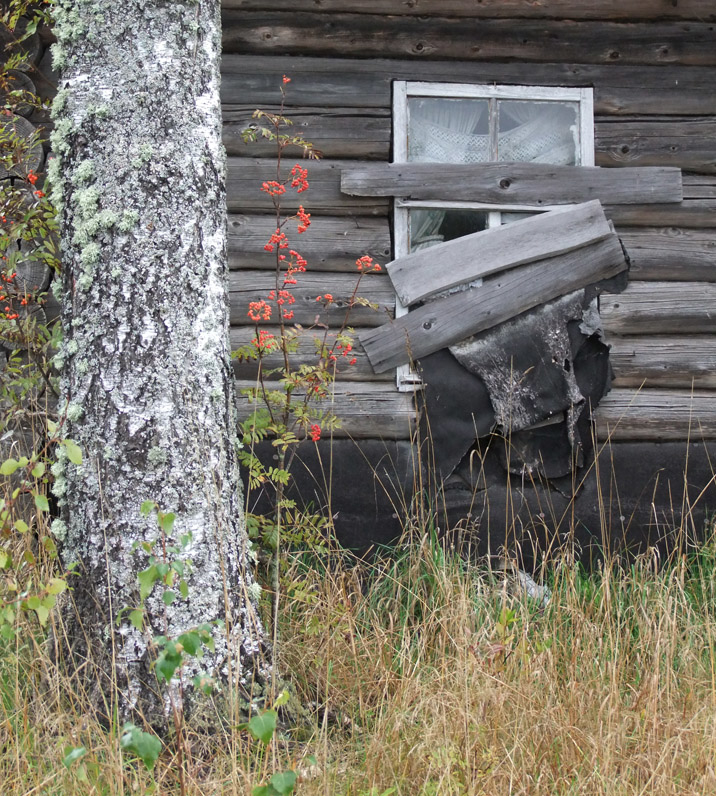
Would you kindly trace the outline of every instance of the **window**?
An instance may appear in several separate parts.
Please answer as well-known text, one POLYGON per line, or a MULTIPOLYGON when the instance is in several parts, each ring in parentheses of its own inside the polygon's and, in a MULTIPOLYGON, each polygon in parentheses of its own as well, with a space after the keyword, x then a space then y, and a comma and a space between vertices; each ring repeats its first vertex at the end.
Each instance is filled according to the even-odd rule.
MULTIPOLYGON (((394 84, 394 163, 437 162, 451 163, 526 162, 561 165, 594 166, 592 89, 577 88, 444 84, 400 81, 394 84)), ((435 244, 504 224, 552 208, 541 208, 486 204, 477 202, 411 201, 396 199, 394 207, 395 259, 435 244)), ((410 390, 420 383, 420 378, 404 365, 398 371, 398 389, 410 390)), ((397 302, 396 317, 405 314, 408 310, 397 302)))

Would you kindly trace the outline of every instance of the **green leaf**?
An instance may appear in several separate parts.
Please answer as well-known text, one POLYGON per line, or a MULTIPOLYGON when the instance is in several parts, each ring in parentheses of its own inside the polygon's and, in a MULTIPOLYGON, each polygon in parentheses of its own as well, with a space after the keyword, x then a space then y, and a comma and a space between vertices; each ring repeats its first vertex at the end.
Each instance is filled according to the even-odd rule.
POLYGON ((35 610, 37 616, 41 626, 45 626, 48 620, 49 616, 49 609, 43 605, 39 605, 35 610))
POLYGON ((56 422, 49 419, 46 419, 46 423, 48 431, 51 435, 53 435, 57 432, 58 425, 56 422))
POLYGON ((48 583, 46 587, 49 594, 53 595, 57 595, 63 593, 67 588, 67 584, 64 579, 56 578, 52 578, 48 583))
POLYGON ((187 599, 189 594, 189 588, 187 583, 183 578, 179 584, 179 590, 181 595, 183 599, 187 599))
POLYGON ((156 563, 156 568, 159 578, 165 578, 169 571, 171 567, 167 564, 162 562, 156 563))
POLYGON ((42 462, 37 462, 34 466, 31 472, 32 476, 36 478, 40 478, 45 474, 46 470, 46 465, 42 462))
POLYGON ((0 550, 0 569, 4 569, 9 567, 11 563, 11 559, 9 554, 5 550, 0 550))
POLYGON ((0 475, 9 476, 16 472, 20 464, 13 458, 9 458, 3 462, 0 466, 0 475))
POLYGON ((198 633, 191 631, 183 634, 178 637, 178 642, 181 643, 185 651, 190 655, 195 656, 201 645, 201 641, 198 633))
POLYGON ((155 583, 159 578, 156 565, 151 565, 150 567, 138 573, 138 578, 140 586, 140 599, 143 603, 151 592, 155 583))
POLYGON ((271 710, 267 710, 251 719, 248 724, 248 729, 252 736, 266 744, 270 742, 276 729, 277 721, 277 715, 275 711, 271 710))
POLYGON ((273 705, 274 709, 280 707, 288 703, 290 696, 288 690, 283 689, 276 699, 273 705))
POLYGON ((162 595, 162 599, 165 605, 169 606, 175 601, 177 597, 176 593, 172 590, 165 590, 162 595))
POLYGON ((83 745, 78 747, 68 748, 62 760, 64 766, 69 769, 73 763, 79 760, 87 754, 87 750, 83 745))
POLYGON ((158 520, 159 524, 161 528, 165 534, 170 534, 173 528, 175 517, 175 513, 165 513, 167 514, 160 513, 158 520))
POLYGON ((158 657, 156 663, 156 669, 159 680, 169 682, 182 662, 182 655, 177 649, 175 643, 170 641, 158 657))
POLYGON ((21 519, 17 519, 14 524, 15 529, 20 533, 26 533, 29 529, 28 523, 21 519))
POLYGON ((121 748, 133 753, 142 760, 148 770, 154 767, 162 748, 161 741, 155 736, 149 733, 144 732, 131 723, 126 723, 123 728, 123 733, 120 740, 120 744, 121 748))
POLYGON ((76 466, 82 465, 82 452, 78 445, 73 441, 69 439, 65 439, 62 444, 64 445, 69 461, 76 466))
POLYGON ((133 627, 138 630, 142 632, 143 626, 143 621, 144 613, 143 609, 140 608, 132 610, 129 614, 129 620, 133 627))
POLYGON ((48 500, 46 496, 41 494, 35 494, 34 499, 35 504, 38 510, 44 512, 49 511, 49 504, 48 500))
POLYGON ((256 786, 252 789, 252 796, 275 796, 275 792, 274 792, 270 785, 262 785, 256 786))
POLYGON ((288 796, 294 789, 297 777, 295 771, 287 770, 282 772, 278 772, 273 775, 270 780, 270 785, 282 796, 288 796))
POLYGON ((155 509, 156 505, 154 501, 147 500, 142 503, 140 509, 140 515, 147 516, 155 509))

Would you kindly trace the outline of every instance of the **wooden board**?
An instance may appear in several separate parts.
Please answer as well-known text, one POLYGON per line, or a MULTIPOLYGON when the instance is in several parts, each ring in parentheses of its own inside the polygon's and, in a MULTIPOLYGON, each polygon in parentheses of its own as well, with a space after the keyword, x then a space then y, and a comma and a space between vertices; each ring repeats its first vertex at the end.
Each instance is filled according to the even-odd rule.
MULTIPOLYGON (((337 378, 342 381, 383 381, 395 386, 395 374, 391 372, 379 375, 375 374, 358 339, 354 336, 353 349, 348 356, 342 357, 338 351, 335 365, 337 378), (348 364, 353 357, 357 360, 354 365, 348 364)), ((317 365, 316 339, 324 341, 331 346, 336 334, 330 331, 324 335, 325 331, 320 329, 315 332, 303 334, 297 339, 297 349, 291 355, 292 368, 296 368, 303 364, 317 365)), ((254 327, 232 327, 230 334, 232 350, 245 346, 251 346, 256 334, 254 327)), ((254 360, 234 361, 234 371, 238 379, 255 379, 258 371, 258 362, 254 360)), ((276 352, 272 352, 265 355, 262 362, 264 370, 284 367, 282 355, 276 352)), ((261 326, 266 330, 278 337, 280 332, 277 327, 261 326)), ((277 375, 271 375, 272 380, 280 377, 277 375)))
POLYGON ((621 337, 610 335, 607 340, 611 347, 610 356, 615 375, 614 387, 645 387, 700 389, 716 389, 716 337, 699 335, 677 337, 659 336, 633 336, 621 337))
POLYGON ((596 164, 602 166, 675 166, 687 171, 716 174, 716 121, 709 117, 674 121, 654 121, 642 118, 628 121, 620 119, 610 122, 601 121, 596 126, 596 164))
POLYGON ((684 199, 681 203, 669 204, 637 205, 625 205, 605 206, 605 214, 618 226, 645 226, 682 227, 707 229, 714 227, 714 222, 716 210, 716 198, 714 199, 684 199))
MULTIPOLYGON (((293 109, 286 115, 293 123, 282 132, 290 136, 299 135, 309 142, 326 157, 377 159, 385 160, 389 159, 391 131, 391 117, 387 108, 365 109, 341 108, 303 108, 293 109)), ((240 107, 228 106, 223 109, 223 143, 229 155, 257 157, 270 157, 276 155, 276 144, 263 138, 246 145, 241 136, 241 132, 252 125, 267 126, 264 122, 253 120, 252 115, 255 108, 248 106, 240 107)), ((287 148, 284 153, 288 157, 302 157, 299 148, 287 148)), ((276 105, 262 108, 266 112, 279 113, 279 109, 276 105)))
POLYGON ((712 24, 701 22, 655 21, 647 25, 631 22, 554 21, 550 20, 431 18, 335 13, 330 15, 294 10, 287 12, 227 10, 222 13, 223 51, 227 53, 280 54, 344 57, 380 58, 389 53, 394 57, 487 61, 503 59, 523 62, 575 61, 591 63, 714 65, 716 61, 716 30, 712 24))
MULTIPOLYGON (((340 383, 335 385, 335 396, 332 402, 327 400, 316 405, 332 413, 342 421, 342 427, 334 432, 335 437, 350 437, 356 439, 410 439, 415 428, 416 414, 411 393, 399 393, 392 384, 359 383, 340 383)), ((239 394, 237 401, 237 412, 240 420, 247 419, 253 408, 245 395, 239 394)), ((237 381, 237 391, 255 387, 255 381, 237 381)))
POLYGON ((673 65, 668 67, 610 64, 492 62, 424 61, 378 58, 335 58, 297 57, 278 54, 264 55, 243 55, 224 53, 222 60, 222 100, 226 105, 236 104, 261 107, 279 102, 283 75, 288 73, 292 78, 287 97, 287 107, 345 108, 349 97, 352 108, 390 108, 393 80, 414 80, 471 83, 495 83, 552 86, 595 86, 595 113, 617 115, 653 114, 675 116, 716 114, 716 68, 673 65))
POLYGON ((606 239, 572 252, 509 270, 485 279, 483 285, 437 299, 381 327, 364 332, 359 337, 375 370, 379 373, 435 351, 504 322, 540 304, 621 272, 626 268, 618 238, 613 235, 606 239))
POLYGON ((716 176, 712 175, 687 174, 682 176, 685 198, 716 198, 716 176))
POLYGON ((618 295, 604 294, 600 300, 600 311, 604 327, 607 332, 625 335, 632 334, 674 334, 679 335, 716 333, 716 283, 664 282, 630 282, 626 290, 618 295))
POLYGON ((410 306, 434 294, 477 279, 526 263, 576 250, 609 236, 612 231, 597 200, 563 210, 547 212, 519 221, 468 235, 415 252, 392 262, 387 265, 388 274, 403 306, 410 306), (440 267, 444 262, 450 267, 440 267))
MULTIPOLYGON (((332 274, 329 280, 325 274, 313 274, 308 272, 297 276, 298 284, 290 289, 296 300, 289 308, 295 312, 291 323, 301 324, 308 327, 318 322, 339 329, 345 319, 349 302, 357 282, 357 276, 350 274, 332 274), (329 292, 335 300, 330 305, 316 298, 329 292)), ((230 274, 229 284, 230 316, 231 325, 243 326, 250 323, 247 315, 250 302, 265 299, 270 291, 275 288, 274 273, 267 271, 235 271, 230 274)), ((378 326, 394 313, 395 297, 390 281, 384 274, 367 274, 362 281, 358 295, 378 304, 378 310, 356 305, 350 313, 349 326, 378 326)))
MULTIPOLYGON (((300 235, 296 232, 296 225, 289 223, 284 229, 290 240, 291 248, 298 250, 307 261, 307 271, 341 271, 356 274, 356 260, 363 255, 369 255, 382 265, 392 258, 390 230, 388 218, 354 217, 348 218, 316 216, 307 231, 300 235)), ((268 215, 229 215, 228 220, 228 250, 229 264, 232 269, 250 269, 275 270, 275 256, 265 251, 264 246, 275 228, 275 217, 268 215)))
POLYGON ((711 439, 716 437, 716 392, 710 391, 669 390, 644 389, 640 390, 626 389, 615 389, 602 399, 595 413, 598 437, 602 439, 667 440, 690 440, 696 442, 705 438, 711 439))
MULTIPOLYGON (((349 197, 340 193, 340 172, 351 162, 336 160, 304 161, 300 158, 286 159, 285 177, 296 162, 308 169, 309 189, 299 195, 291 188, 283 197, 282 206, 287 210, 295 211, 299 205, 305 205, 310 212, 338 215, 378 215, 387 216, 390 206, 389 200, 366 197, 349 197)), ((271 159, 227 158, 227 204, 230 212, 242 212, 273 211, 273 204, 269 195, 261 190, 263 181, 276 179, 276 162, 271 159)))
MULTIPOLYGON (((315 12, 333 13, 338 12, 417 16, 428 17, 432 16, 472 18, 535 18, 625 20, 634 19, 645 20, 684 19, 699 20, 703 22, 716 20, 716 13, 711 0, 593 0, 587 2, 577 2, 571 0, 481 0, 404 0, 312 0, 311 10, 315 12)), ((240 9, 246 11, 264 11, 269 5, 273 11, 293 11, 296 7, 295 0, 271 0, 270 4, 265 0, 222 0, 222 9, 240 9)))
POLYGON ((675 227, 648 227, 644 228, 618 227, 617 232, 624 245, 631 260, 630 278, 634 280, 665 281, 701 281, 716 282, 716 230, 687 229, 675 227))
POLYGON ((681 202, 683 195, 680 170, 673 168, 641 168, 609 169, 528 163, 470 164, 407 163, 403 164, 370 164, 343 170, 341 176, 342 193, 361 196, 396 196, 416 200, 479 201, 498 204, 503 203, 538 206, 584 202, 598 198, 609 205, 681 202))

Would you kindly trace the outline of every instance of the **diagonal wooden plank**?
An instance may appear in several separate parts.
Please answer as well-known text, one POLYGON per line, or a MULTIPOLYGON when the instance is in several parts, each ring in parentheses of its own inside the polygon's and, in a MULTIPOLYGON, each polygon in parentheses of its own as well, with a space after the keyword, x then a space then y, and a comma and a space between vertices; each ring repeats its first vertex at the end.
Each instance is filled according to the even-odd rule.
POLYGON ((409 306, 437 292, 520 265, 574 250, 607 237, 612 231, 599 202, 593 201, 572 207, 543 213, 520 221, 471 234, 412 253, 388 264, 387 270, 402 304, 409 306), (438 262, 449 263, 449 268, 435 267, 438 262))
POLYGON ((626 270, 627 266, 619 239, 615 234, 574 251, 502 272, 486 279, 483 285, 435 300, 393 321, 358 335, 375 372, 379 373, 433 352, 512 318, 538 305, 604 278, 608 278, 626 270))
POLYGON ((540 206, 581 202, 598 199, 609 205, 681 202, 683 195, 681 170, 674 167, 642 167, 610 168, 523 163, 445 164, 412 162, 401 164, 369 164, 341 170, 341 191, 349 195, 382 197, 395 196, 417 200, 474 201, 540 206))

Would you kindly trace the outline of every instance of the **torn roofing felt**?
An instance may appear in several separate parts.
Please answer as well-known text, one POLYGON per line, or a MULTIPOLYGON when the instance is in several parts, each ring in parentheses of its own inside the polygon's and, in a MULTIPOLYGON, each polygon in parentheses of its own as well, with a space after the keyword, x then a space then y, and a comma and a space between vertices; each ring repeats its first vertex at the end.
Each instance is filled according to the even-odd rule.
POLYGON ((607 347, 602 340, 596 297, 601 290, 622 290, 627 280, 617 278, 628 270, 627 258, 598 201, 555 211, 423 249, 388 266, 388 273, 399 285, 399 296, 426 303, 403 317, 360 336, 367 354, 377 371, 407 361, 407 350, 416 359, 425 386, 422 397, 429 422, 436 466, 443 480, 453 472, 477 439, 496 431, 509 441, 502 463, 509 471, 536 473, 554 481, 571 480, 572 471, 583 464, 591 444, 590 413, 609 388, 611 377, 607 347), (485 279, 479 286, 469 283, 484 273, 485 279), (534 241, 534 259, 530 260, 530 241, 534 241))

